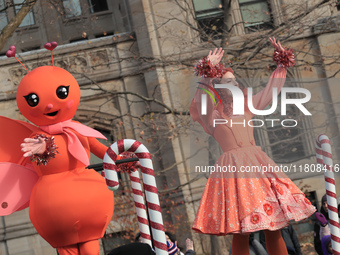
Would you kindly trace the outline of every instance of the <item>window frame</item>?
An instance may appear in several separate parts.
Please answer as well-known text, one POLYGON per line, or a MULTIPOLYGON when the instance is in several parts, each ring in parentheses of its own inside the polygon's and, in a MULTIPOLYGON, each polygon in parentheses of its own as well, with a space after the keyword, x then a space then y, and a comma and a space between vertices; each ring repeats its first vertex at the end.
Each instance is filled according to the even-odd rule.
POLYGON ((77 16, 73 16, 67 17, 66 14, 66 10, 64 5, 63 3, 67 0, 62 0, 62 1, 61 5, 64 10, 64 15, 62 15, 64 23, 72 21, 85 19, 90 18, 93 16, 98 16, 107 14, 112 12, 110 9, 110 4, 109 6, 108 0, 106 0, 107 10, 104 10, 96 12, 92 12, 92 5, 90 2, 90 0, 78 0, 79 4, 79 9, 80 7, 81 14, 77 16))
MULTIPOLYGON (((221 2, 220 3, 219 7, 197 11, 196 11, 195 7, 195 3, 194 0, 192 0, 193 8, 198 28, 203 30, 204 31, 200 32, 200 37, 202 41, 207 41, 211 39, 215 40, 216 39, 220 39, 219 32, 223 32, 215 25, 215 23, 217 24, 221 19, 223 23, 224 9, 223 4, 223 0, 218 0, 221 2), (216 27, 215 31, 214 33, 214 29, 209 29, 208 26, 210 26, 211 24, 211 27, 216 27), (206 14, 206 16, 199 17, 199 15, 203 15, 201 14, 206 14)), ((204 1, 206 0, 202 0, 200 1, 204 1)), ((223 25, 222 28, 220 29, 223 29, 223 25)))
MULTIPOLYGON (((34 16, 33 9, 31 9, 26 15, 24 19, 23 19, 18 27, 19 28, 24 28, 34 26, 37 24, 34 16), (33 20, 33 23, 31 24, 26 25, 22 25, 24 21, 28 16, 29 15, 31 15, 33 20)), ((21 8, 20 6, 20 8, 16 5, 19 4, 23 4, 21 3, 16 3, 14 2, 18 0, 11 0, 11 1, 14 6, 14 15, 16 16, 20 10, 21 8), (19 9, 16 8, 18 7, 19 9)), ((24 2, 24 0, 21 1, 24 2)))
MULTIPOLYGON (((233 26, 230 32, 233 36, 243 35, 247 34, 251 35, 253 33, 258 33, 267 30, 259 30, 249 33, 247 33, 245 28, 239 3, 239 1, 231 1, 230 8, 231 20, 231 24, 232 22, 233 26)), ((283 21, 283 15, 282 11, 280 7, 281 5, 279 1, 280 0, 266 0, 267 3, 270 8, 269 8, 271 19, 272 26, 274 27, 282 23, 283 21)), ((197 17, 197 13, 195 9, 195 5, 193 0, 192 3, 194 18, 198 26, 198 22, 204 19, 198 18, 197 17)), ((221 16, 215 16, 218 18, 223 18, 223 12, 221 16)), ((221 7, 222 10, 224 10, 224 6, 221 7)), ((222 5, 223 5, 223 1, 221 1, 222 5)), ((203 11, 199 11, 199 13, 201 12, 203 11)), ((217 38, 215 39, 219 39, 221 38, 217 38)))
POLYGON ((246 0, 249 2, 245 3, 240 3, 240 0, 238 0, 239 10, 241 14, 242 20, 243 22, 244 32, 249 34, 250 33, 262 31, 272 28, 274 24, 273 20, 273 16, 272 11, 271 4, 269 0, 246 0), (242 8, 244 6, 250 5, 258 3, 263 3, 265 2, 266 3, 268 8, 269 22, 259 22, 252 25, 247 25, 249 24, 248 22, 250 21, 245 21, 243 17, 242 8), (254 29, 255 26, 259 26, 260 24, 261 28, 262 26, 266 26, 267 27, 257 29, 254 29), (253 27, 254 31, 250 31, 253 27))
POLYGON ((99 15, 101 13, 109 11, 109 3, 108 5, 107 0, 102 0, 106 2, 107 9, 105 10, 98 11, 96 12, 91 9, 93 9, 93 5, 91 4, 91 0, 87 0, 88 6, 89 4, 90 15, 95 15, 93 14, 99 15))
MULTIPOLYGON (((35 16, 32 8, 27 14, 24 18, 20 24, 17 29, 25 29, 30 27, 34 27, 38 25, 37 24, 35 16), (31 15, 34 23, 26 25, 22 25, 24 21, 28 16, 29 15, 31 15)), ((16 0, 10 0, 10 3, 14 5, 13 6, 14 18, 17 15, 21 8, 21 7, 16 6, 22 3, 15 3, 16 0)), ((9 20, 8 15, 8 14, 6 11, 7 17, 7 21, 9 20)), ((23 3, 24 0, 22 0, 23 3)))
MULTIPOLYGON (((5 16, 6 20, 6 24, 2 29, 1 26, 0 27, 1 28, 0 31, 2 31, 4 27, 6 27, 8 24, 9 20, 7 11, 6 8, 3 12, 5 16)), ((6 4, 5 0, 0 0, 3 4, 3 8, 7 7, 6 6, 6 4)), ((0 7, 1 9, 1 5, 0 3, 0 7)))
MULTIPOLYGON (((83 6, 82 1, 83 0, 77 0, 79 3, 79 7, 81 12, 80 15, 74 16, 69 16, 69 18, 66 14, 66 9, 64 3, 66 0, 62 0, 61 3, 62 9, 63 7, 64 12, 62 16, 63 20, 66 21, 74 20, 78 20, 84 17, 85 16, 84 11, 82 7, 83 6)), ((70 1, 70 0, 69 0, 66 1, 70 1)), ((74 0, 71 0, 72 1, 74 0)))

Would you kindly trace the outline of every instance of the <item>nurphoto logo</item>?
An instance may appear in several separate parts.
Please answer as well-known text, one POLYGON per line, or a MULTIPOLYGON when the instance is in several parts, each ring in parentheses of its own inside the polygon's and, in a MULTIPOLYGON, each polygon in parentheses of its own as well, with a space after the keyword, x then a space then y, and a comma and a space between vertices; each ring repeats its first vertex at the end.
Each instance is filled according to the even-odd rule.
MULTIPOLYGON (((281 90, 281 116, 287 116, 287 105, 295 105, 305 116, 312 115, 305 107, 303 104, 308 102, 311 98, 311 94, 310 91, 304 88, 292 87, 283 87, 281 90), (298 98, 289 98, 286 96, 290 93, 299 93, 304 95, 304 97, 298 98)), ((223 104, 215 88, 220 89, 227 89, 231 92, 233 101, 232 103, 233 107, 233 115, 244 115, 245 111, 245 97, 243 91, 238 87, 232 84, 215 84, 214 87, 201 83, 200 84, 206 86, 215 93, 221 105, 223 104)), ((280 122, 283 127, 294 127, 298 125, 297 120, 291 119, 255 119, 249 120, 247 124, 245 120, 236 122, 232 119, 213 119, 213 126, 229 123, 231 125, 246 125, 253 127, 262 127, 265 122, 273 127, 275 122, 280 122), (255 125, 255 121, 260 124, 255 125)), ((262 110, 255 109, 253 102, 253 88, 249 87, 247 89, 247 104, 249 111, 255 115, 259 115, 264 116, 269 115, 275 112, 278 106, 278 90, 276 87, 272 88, 272 104, 270 108, 262 110)), ((211 97, 216 106, 217 104, 215 97, 207 89, 199 88, 207 93, 201 95, 201 115, 207 115, 207 94, 211 97)))

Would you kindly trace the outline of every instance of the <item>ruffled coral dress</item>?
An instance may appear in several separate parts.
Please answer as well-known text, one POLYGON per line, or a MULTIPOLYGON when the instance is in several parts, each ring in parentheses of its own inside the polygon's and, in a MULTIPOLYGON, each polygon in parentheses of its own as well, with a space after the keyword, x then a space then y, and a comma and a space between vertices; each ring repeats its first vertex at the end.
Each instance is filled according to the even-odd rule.
MULTIPOLYGON (((214 106, 213 102, 208 100, 207 115, 201 115, 201 95, 203 91, 198 89, 191 104, 190 113, 193 120, 199 122, 207 133, 215 138, 223 150, 223 154, 216 161, 215 168, 226 166, 234 170, 222 171, 216 171, 211 173, 206 185, 196 217, 192 228, 197 232, 206 234, 221 235, 252 232, 265 229, 272 230, 280 229, 288 225, 291 220, 299 221, 309 217, 315 212, 315 208, 294 183, 283 173, 277 170, 275 162, 255 144, 252 127, 247 124, 254 115, 245 107, 245 115, 231 118, 225 115, 214 106), (226 119, 229 123, 212 126, 212 118, 217 119, 226 119), (266 165, 267 171, 244 172, 248 169, 265 169, 266 165), (243 123, 245 120, 245 125, 232 123, 243 123)), ((264 109, 272 101, 272 88, 277 87, 279 92, 284 84, 286 75, 286 68, 278 67, 273 73, 265 89, 253 96, 253 104, 256 110, 264 109)))

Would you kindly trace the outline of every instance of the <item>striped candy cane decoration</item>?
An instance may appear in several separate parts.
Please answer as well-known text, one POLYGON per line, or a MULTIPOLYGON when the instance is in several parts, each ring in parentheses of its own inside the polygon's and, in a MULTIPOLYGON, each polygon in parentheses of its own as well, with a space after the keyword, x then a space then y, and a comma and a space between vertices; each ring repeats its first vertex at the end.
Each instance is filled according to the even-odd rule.
MULTIPOLYGON (((128 139, 123 139, 118 141, 109 147, 104 157, 103 166, 107 185, 109 189, 114 190, 118 189, 119 185, 117 173, 116 174, 117 166, 114 164, 118 155, 126 151, 134 153, 139 159, 140 163, 148 211, 149 212, 151 229, 152 229, 154 247, 157 255, 168 255, 168 250, 165 237, 164 228, 161 211, 152 162, 150 153, 145 146, 136 140, 128 139)), ((141 234, 144 239, 150 240, 149 244, 152 243, 148 226, 148 222, 140 180, 138 171, 137 171, 130 174, 137 213, 141 234)))
MULTIPOLYGON (((129 173, 130 177, 133 194, 134 201, 136 209, 138 221, 141 237, 143 240, 143 242, 149 244, 152 248, 152 244, 150 231, 148 218, 142 188, 140 181, 140 175, 138 171, 134 171, 134 172, 129 173)), ((104 168, 114 167, 117 165, 113 165, 109 162, 105 163, 105 158, 104 160, 104 168)), ((117 183, 118 185, 118 182, 114 182, 117 183)), ((111 159, 110 157, 109 160, 111 159)))
POLYGON ((148 243, 152 248, 152 246, 150 231, 149 224, 144 198, 142 188, 140 181, 140 176, 139 171, 135 171, 135 172, 130 173, 130 177, 133 194, 137 215, 138 221, 141 237, 142 238, 144 243, 148 243))
POLYGON ((327 201, 328 207, 329 223, 331 232, 331 236, 333 253, 335 255, 340 255, 340 237, 339 222, 337 206, 336 192, 334 174, 332 167, 333 165, 332 154, 330 142, 328 136, 321 134, 323 135, 319 135, 316 141, 316 153, 317 163, 323 165, 323 167, 327 169, 324 174, 325 178, 326 186, 327 201))

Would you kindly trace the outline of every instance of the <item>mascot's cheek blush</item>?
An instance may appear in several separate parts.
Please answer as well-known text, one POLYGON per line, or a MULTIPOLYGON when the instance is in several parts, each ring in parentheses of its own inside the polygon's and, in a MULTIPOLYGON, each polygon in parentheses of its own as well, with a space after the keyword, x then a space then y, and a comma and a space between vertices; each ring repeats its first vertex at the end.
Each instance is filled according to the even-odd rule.
POLYGON ((74 103, 73 99, 72 101, 71 99, 68 103, 67 101, 67 108, 70 109, 73 107, 74 103))

